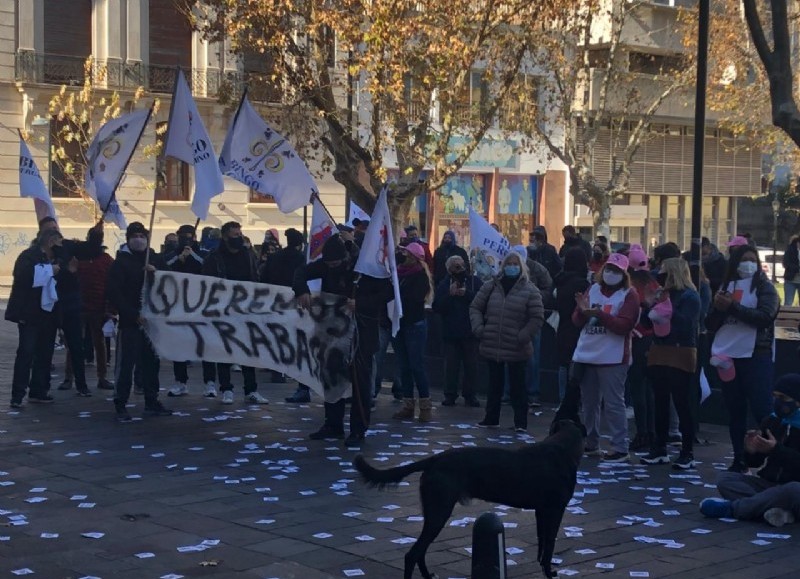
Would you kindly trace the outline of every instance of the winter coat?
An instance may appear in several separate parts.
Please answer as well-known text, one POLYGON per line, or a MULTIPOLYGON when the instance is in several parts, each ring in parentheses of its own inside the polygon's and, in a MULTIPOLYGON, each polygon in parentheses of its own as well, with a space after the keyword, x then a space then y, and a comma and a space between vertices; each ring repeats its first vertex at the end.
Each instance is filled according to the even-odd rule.
POLYGON ((210 253, 204 260, 202 270, 203 275, 238 281, 257 281, 257 266, 255 254, 251 250, 244 248, 235 253, 231 253, 223 241, 218 248, 210 253))
POLYGON ((470 318, 473 334, 480 340, 479 349, 481 355, 491 361, 502 362, 523 361, 529 359, 533 354, 532 339, 541 328, 544 322, 544 312, 540 291, 528 280, 521 276, 506 295, 500 278, 496 278, 483 285, 470 306, 470 318))
POLYGON ((191 244, 192 254, 183 260, 179 259, 179 254, 176 254, 168 259, 165 259, 165 266, 175 272, 199 275, 202 274, 204 260, 201 255, 202 251, 197 243, 191 244))
MULTIPOLYGON (((132 252, 127 245, 123 245, 110 268, 106 284, 106 297, 111 306, 119 313, 119 328, 126 328, 138 327, 138 318, 140 317, 141 307, 142 290, 145 278, 145 252, 132 252)), ((149 263, 157 269, 165 269, 160 256, 150 249, 150 259, 149 263)))
MULTIPOLYGON (((460 256, 464 261, 465 267, 469 273, 469 257, 465 249, 457 245, 455 242, 449 246, 440 245, 435 251, 433 257, 433 270, 434 286, 438 287, 439 283, 447 276, 446 261, 452 256, 460 256)), ((455 238, 454 232, 449 232, 453 238, 455 238)))
POLYGON ((558 366, 568 367, 572 361, 573 356, 580 334, 581 330, 572 323, 572 314, 576 307, 575 293, 584 294, 591 285, 584 274, 571 271, 563 271, 554 279, 555 293, 555 307, 559 315, 559 321, 556 338, 558 362, 558 366))
POLYGON ((565 241, 559 251, 559 257, 563 259, 567 252, 572 248, 577 247, 583 250, 586 256, 587 262, 590 262, 592 257, 592 248, 589 243, 578 235, 578 236, 565 241))
POLYGON ((773 415, 764 419, 761 424, 761 432, 765 434, 767 430, 771 431, 777 442, 775 448, 768 454, 752 454, 745 452, 744 461, 750 468, 757 468, 757 475, 766 480, 780 484, 791 482, 800 482, 800 429, 793 428, 782 423, 780 419, 773 415))
POLYGON ((425 302, 430 290, 430 281, 427 272, 421 267, 417 270, 403 275, 402 266, 399 270, 399 285, 400 295, 403 311, 403 316, 400 321, 401 328, 409 326, 419 322, 425 320, 425 302))
MULTIPOLYGON (((553 287, 553 280, 548 271, 542 264, 528 258, 525 263, 529 270, 530 281, 539 289, 545 309, 551 311, 553 307, 552 291, 553 287)), ((549 315, 548 311, 545 315, 549 315)))
POLYGON ((769 281, 763 271, 757 271, 752 284, 757 297, 757 308, 744 307, 734 301, 726 313, 713 308, 713 304, 706 320, 706 327, 711 332, 716 332, 730 315, 746 324, 753 326, 757 329, 756 340, 753 355, 771 355, 775 332, 775 322, 780 306, 778 293, 775 288, 769 281))
POLYGON ((563 268, 563 263, 555 247, 549 243, 545 243, 541 248, 530 244, 527 248, 528 258, 544 266, 552 278, 559 274, 563 268))
POLYGON ((292 247, 286 247, 273 254, 261 267, 259 273, 259 282, 277 285, 287 287, 291 287, 293 282, 295 273, 297 269, 305 265, 306 261, 305 254, 301 251, 292 247))
POLYGON ((448 274, 436 287, 432 310, 442 316, 442 337, 445 342, 451 342, 465 339, 474 338, 470 321, 470 304, 484 283, 476 276, 467 276, 464 281, 464 296, 450 295, 450 286, 454 279, 448 274))
POLYGON ((669 290, 669 296, 672 306, 672 315, 670 321, 670 331, 668 335, 663 337, 655 336, 653 343, 657 345, 665 345, 696 348, 698 339, 699 327, 699 320, 701 308, 701 301, 699 293, 693 289, 687 288, 682 290, 669 290))
MULTIPOLYGON (((15 323, 35 323, 53 315, 56 310, 49 312, 41 309, 42 287, 33 288, 34 272, 36 264, 46 264, 51 263, 44 252, 37 244, 20 253, 14 265, 12 287, 5 313, 5 319, 15 323)), ((60 298, 60 291, 57 285, 56 290, 60 298)))
POLYGON ((107 312, 106 291, 106 286, 109 272, 114 262, 111 256, 104 252, 89 261, 78 261, 77 277, 79 281, 82 305, 82 312, 93 314, 103 314, 107 312))

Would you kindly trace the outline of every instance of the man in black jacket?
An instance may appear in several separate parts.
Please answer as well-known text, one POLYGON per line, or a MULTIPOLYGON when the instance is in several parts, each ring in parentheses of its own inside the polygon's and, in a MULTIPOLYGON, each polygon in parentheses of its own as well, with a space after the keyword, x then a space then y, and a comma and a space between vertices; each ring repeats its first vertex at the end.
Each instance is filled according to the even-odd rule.
MULTIPOLYGON (((205 259, 202 270, 203 275, 212 276, 229 280, 257 282, 257 264, 255 254, 245 246, 240 224, 232 221, 224 224, 221 229, 221 242, 218 248, 210 253, 205 259)), ((252 404, 269 404, 268 400, 258 393, 255 368, 251 366, 241 366, 244 383, 245 402, 252 404)), ((231 363, 217 363, 217 372, 223 404, 233 404, 233 387, 231 381, 231 363)), ((206 396, 213 397, 217 394, 213 391, 207 391, 206 396)))
MULTIPOLYGON (((186 224, 179 227, 175 235, 175 246, 165 247, 164 261, 167 268, 176 272, 197 275, 202 274, 203 259, 199 245, 196 239, 195 226, 186 224)), ((175 385, 168 390, 168 396, 173 397, 188 395, 188 361, 173 361, 173 370, 175 385)), ((203 381, 207 388, 216 394, 216 364, 210 362, 202 361, 203 381)))
MULTIPOLYGON (((378 345, 378 328, 382 317, 387 317, 386 304, 394 298, 391 281, 358 274, 353 271, 358 255, 358 249, 351 236, 344 234, 345 241, 337 234, 326 241, 322 251, 322 259, 297 269, 293 287, 299 305, 307 309, 311 306, 310 293, 307 282, 313 279, 321 279, 323 292, 354 298, 351 305, 355 313, 356 329, 356 339, 351 367, 352 386, 352 401, 350 415, 350 433, 344 444, 348 446, 358 446, 364 439, 369 426, 371 398, 373 357, 378 345)), ((320 429, 309 436, 313 440, 344 437, 344 419, 345 399, 332 403, 325 402, 325 422, 320 429)))
MULTIPOLYGON (((259 273, 259 282, 288 287, 292 287, 295 272, 306 263, 306 257, 303 250, 305 243, 303 234, 295 228, 288 228, 285 233, 287 241, 287 246, 272 254, 269 258, 261 267, 259 273)), ((284 398, 287 403, 305 403, 310 402, 310 391, 309 387, 299 383, 296 391, 291 396, 284 398)), ((286 381, 279 373, 275 373, 272 381, 286 381)))
POLYGON ((447 276, 448 272, 446 265, 447 260, 452 256, 456 256, 461 257, 468 273, 469 271, 469 258, 465 249, 457 245, 456 235, 454 231, 448 230, 443 234, 440 245, 435 251, 433 256, 434 270, 433 268, 434 287, 438 287, 439 283, 447 276))
POLYGON ((559 251, 559 257, 563 259, 564 256, 568 250, 574 247, 578 247, 582 249, 586 255, 587 261, 591 261, 592 257, 592 248, 588 242, 584 240, 572 225, 566 225, 562 230, 562 235, 564 239, 564 243, 559 251))
POLYGON ((146 272, 151 272, 163 266, 158 255, 148 247, 148 232, 140 222, 133 222, 126 229, 126 243, 118 252, 114 263, 110 269, 106 289, 108 300, 119 313, 117 344, 117 372, 114 399, 117 421, 129 423, 132 419, 126 408, 132 387, 134 368, 138 370, 145 399, 144 416, 168 416, 173 412, 165 408, 158 399, 158 361, 152 346, 143 329, 141 316, 142 296, 146 272), (145 266, 149 252, 149 263, 145 266))
POLYGON ((548 243, 546 229, 542 226, 535 226, 529 237, 529 244, 527 248, 528 258, 544 266, 550 275, 553 280, 563 268, 563 264, 562 260, 554 246, 548 243))
MULTIPOLYGON (((59 299, 58 322, 63 331, 68 353, 70 358, 73 376, 78 395, 90 396, 85 374, 85 362, 83 332, 84 326, 81 319, 82 308, 79 281, 77 275, 77 261, 90 260, 102 251, 103 237, 103 222, 101 221, 89 231, 86 241, 64 239, 55 256, 60 265, 59 272, 56 277, 59 299)), ((39 233, 49 230, 60 231, 56 220, 51 217, 45 217, 39 223, 39 233)), ((66 380, 57 389, 62 390, 69 390, 72 386, 71 380, 66 380)))
POLYGON ((54 400, 48 392, 50 387, 50 369, 57 329, 57 303, 42 300, 43 286, 34 287, 35 271, 38 265, 45 269, 51 266, 53 277, 57 276, 61 267, 56 261, 57 248, 62 247, 63 239, 57 228, 39 233, 35 244, 21 253, 14 264, 12 288, 4 318, 18 325, 19 342, 14 364, 10 407, 20 409, 27 390, 29 402, 48 403, 54 400))

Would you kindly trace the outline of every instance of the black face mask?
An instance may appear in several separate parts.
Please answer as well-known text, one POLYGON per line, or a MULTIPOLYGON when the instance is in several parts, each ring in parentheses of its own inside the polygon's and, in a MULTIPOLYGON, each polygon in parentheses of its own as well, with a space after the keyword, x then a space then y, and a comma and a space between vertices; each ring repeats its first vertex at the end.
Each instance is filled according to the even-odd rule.
POLYGON ((228 248, 232 250, 241 250, 244 246, 244 239, 241 237, 234 237, 232 238, 228 238, 226 241, 228 248))
POLYGON ((191 247, 193 243, 193 241, 192 237, 181 237, 178 242, 178 246, 182 248, 187 246, 191 247))
POLYGON ((793 414, 799 409, 796 403, 792 401, 785 401, 776 399, 774 402, 774 411, 777 417, 782 418, 787 418, 793 414))
POLYGON ((168 253, 177 251, 178 247, 178 242, 172 241, 170 241, 165 243, 164 250, 168 253))
POLYGON ((464 281, 466 277, 466 271, 462 270, 460 271, 452 273, 452 277, 456 280, 460 282, 464 281))

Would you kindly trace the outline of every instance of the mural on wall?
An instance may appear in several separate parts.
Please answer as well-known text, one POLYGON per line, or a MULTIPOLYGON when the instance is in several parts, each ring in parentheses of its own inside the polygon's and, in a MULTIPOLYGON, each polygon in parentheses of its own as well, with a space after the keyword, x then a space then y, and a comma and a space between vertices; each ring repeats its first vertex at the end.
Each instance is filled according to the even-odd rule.
POLYGON ((535 209, 537 205, 538 179, 536 175, 515 175, 501 174, 498 178, 497 200, 496 207, 496 220, 504 236, 513 244, 521 243, 527 245, 529 234, 536 222, 536 216, 535 209))
POLYGON ((469 210, 470 206, 478 213, 485 216, 488 209, 488 188, 490 184, 490 175, 482 174, 457 174, 448 178, 445 185, 435 196, 435 210, 437 214, 437 231, 432 242, 437 247, 442 236, 448 229, 456 233, 458 245, 469 246, 469 210))

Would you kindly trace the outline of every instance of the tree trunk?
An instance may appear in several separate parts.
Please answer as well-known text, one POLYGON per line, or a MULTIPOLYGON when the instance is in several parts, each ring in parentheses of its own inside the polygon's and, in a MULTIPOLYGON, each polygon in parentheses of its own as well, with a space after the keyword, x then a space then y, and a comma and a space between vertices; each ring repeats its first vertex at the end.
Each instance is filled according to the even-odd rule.
POLYGON ((598 236, 602 235, 609 239, 610 239, 611 200, 609 195, 605 194, 601 194, 595 201, 595 205, 593 209, 594 236, 598 236))

